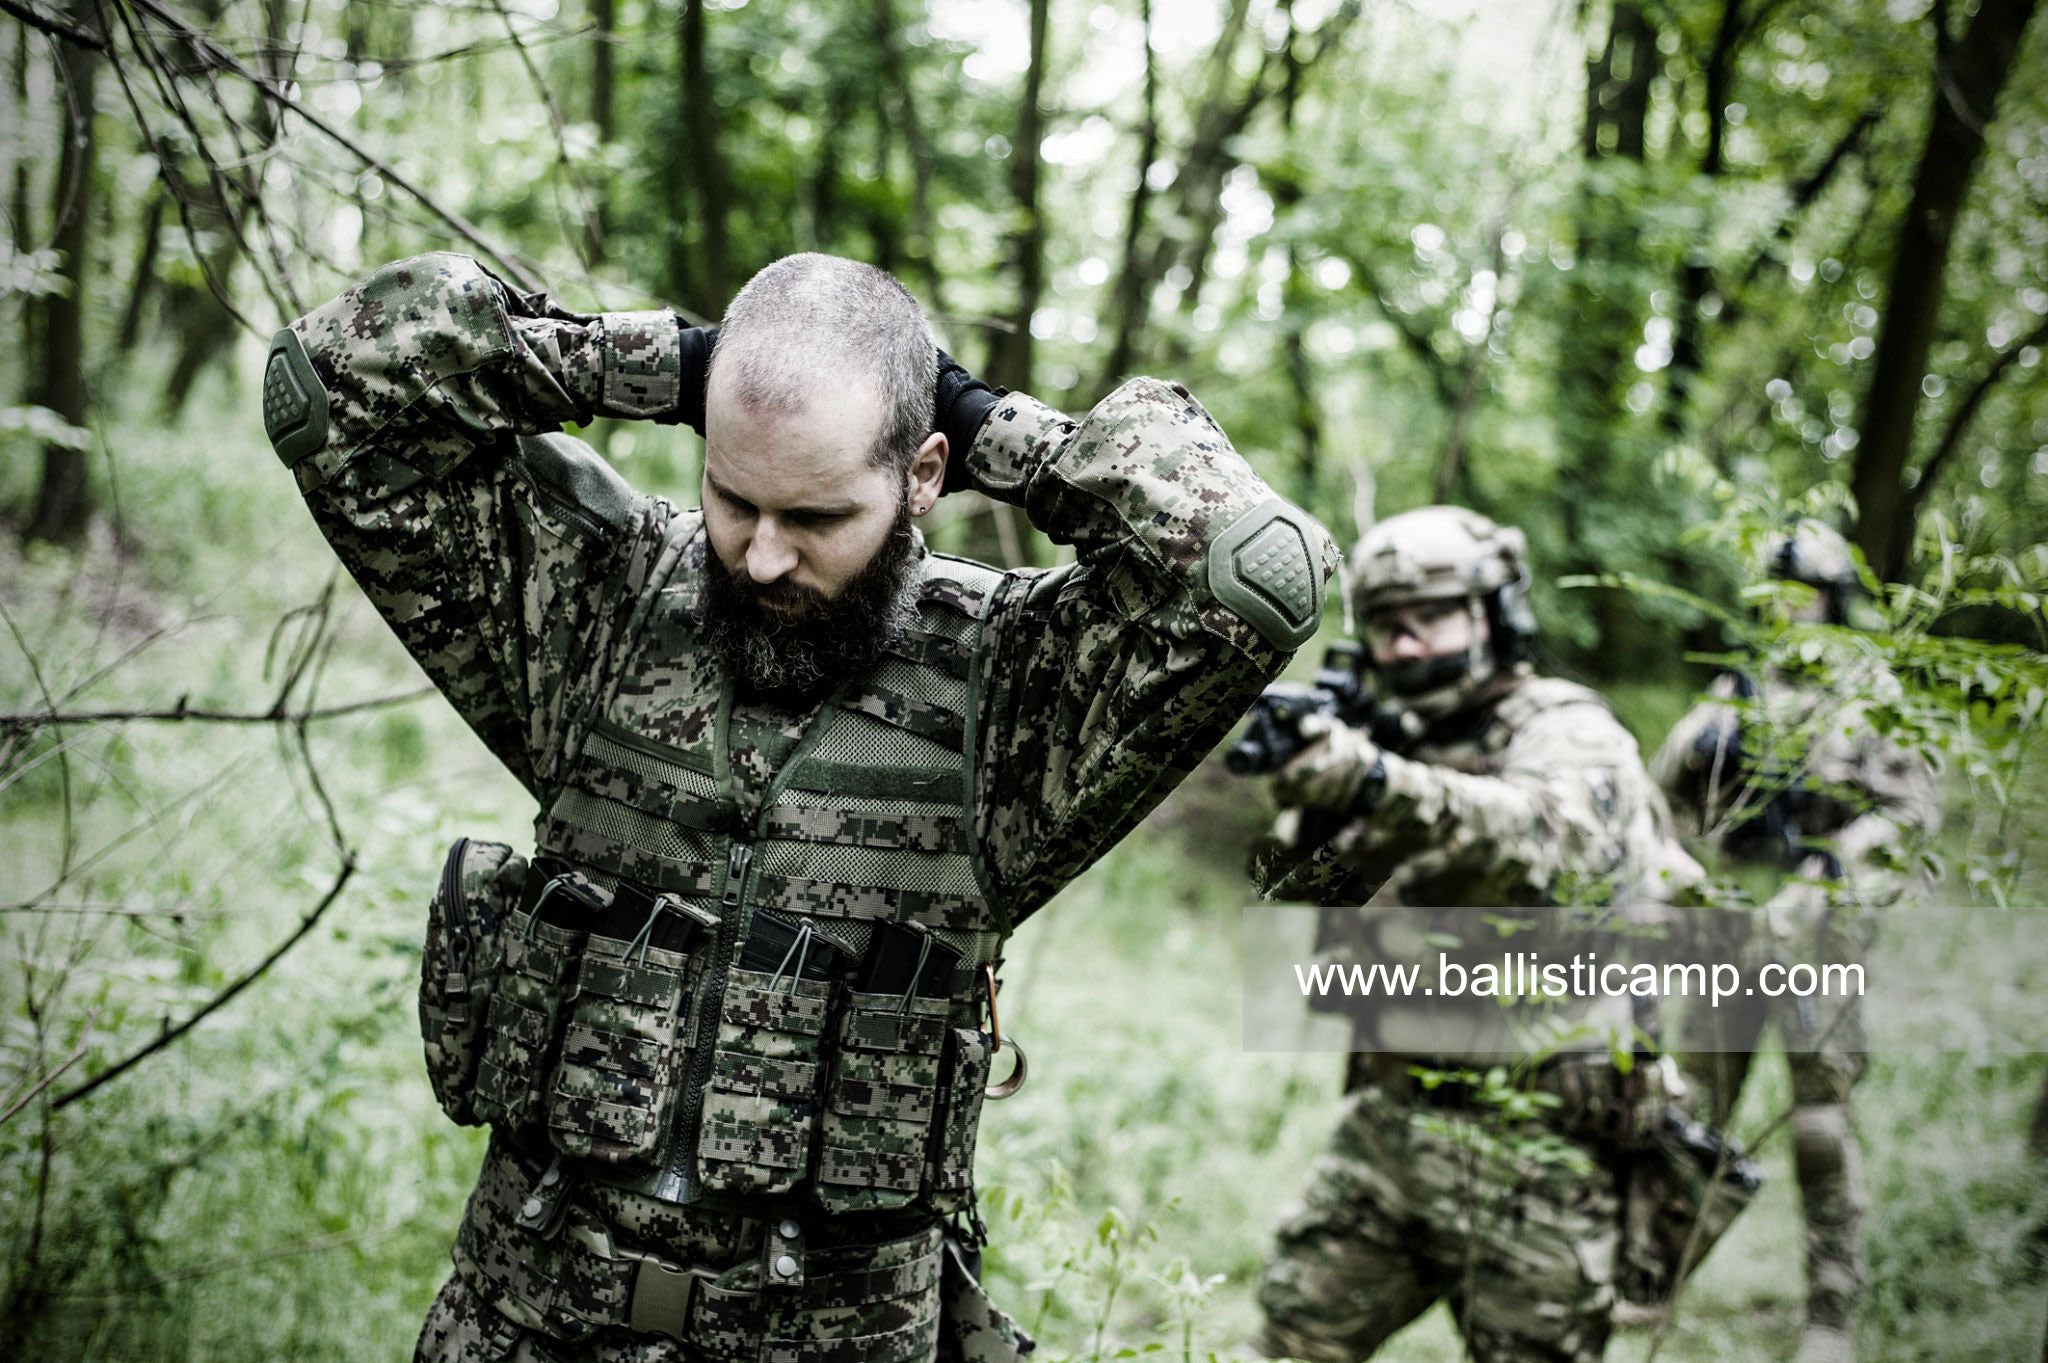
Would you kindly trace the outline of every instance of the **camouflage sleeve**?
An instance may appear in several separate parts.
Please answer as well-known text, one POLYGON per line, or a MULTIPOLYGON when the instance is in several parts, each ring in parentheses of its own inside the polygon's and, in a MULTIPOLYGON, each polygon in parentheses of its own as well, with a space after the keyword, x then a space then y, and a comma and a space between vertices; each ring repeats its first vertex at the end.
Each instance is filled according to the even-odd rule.
POLYGON ((634 598, 633 577, 661 540, 671 512, 666 502, 637 496, 586 444, 543 433, 596 414, 657 416, 674 407, 677 323, 671 313, 579 317, 509 288, 467 257, 441 253, 389 265, 278 334, 265 379, 265 424, 327 539, 400 640, 486 744, 532 790, 544 783, 575 678, 588 679, 634 598))
MULTIPOLYGON (((1463 884, 1476 903, 1606 902, 1620 889, 1637 887, 1649 871, 1658 803, 1632 737, 1604 706, 1579 702, 1542 711, 1513 735, 1498 775, 1478 775, 1387 754, 1385 791, 1372 815, 1361 855, 1403 847, 1428 848, 1432 861, 1463 884)), ((1380 854, 1371 859, 1384 870, 1392 860, 1380 854)))
POLYGON ((1184 388, 1143 378, 1124 385, 1076 423, 1021 395, 1002 400, 968 453, 974 486, 1025 509, 1034 524, 1057 542, 1074 544, 1078 561, 1054 572, 1010 574, 990 610, 979 705, 981 789, 977 793, 977 832, 998 893, 1018 919, 1037 907, 1122 837, 1198 763, 1319 624, 1324 587, 1339 561, 1337 549, 1320 525, 1273 494, 1184 388))
POLYGON ((1668 735, 1651 762, 1650 773, 1690 832, 1704 833, 1723 817, 1741 790, 1745 779, 1740 758, 1740 717, 1729 700, 1734 688, 1726 676, 1716 679, 1706 698, 1685 714, 1668 735))
POLYGON ((1926 757, 1902 743, 1873 734, 1862 742, 1853 784, 1868 806, 1839 829, 1833 849, 1857 895, 1866 902, 1890 902, 1904 892, 1906 875, 1939 826, 1938 775, 1926 757))

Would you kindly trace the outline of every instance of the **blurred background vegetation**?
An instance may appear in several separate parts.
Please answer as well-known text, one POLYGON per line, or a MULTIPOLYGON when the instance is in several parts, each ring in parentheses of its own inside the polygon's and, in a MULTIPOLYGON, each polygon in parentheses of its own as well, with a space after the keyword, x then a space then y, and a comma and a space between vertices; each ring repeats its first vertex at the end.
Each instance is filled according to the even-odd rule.
MULTIPOLYGON (((1647 745, 1686 707, 1754 575, 1754 543, 1799 508, 1852 529, 1877 585, 1865 625, 1906 679, 1926 741, 1950 759, 1941 902, 2043 903, 2041 871, 2024 854, 2048 829, 2038 763, 2048 491, 2048 34, 2031 0, 843 0, 5 0, 0 26, 6 239, 0 242, 0 770, 0 1354, 17 1358, 403 1357, 437 1283, 481 1141, 444 1123, 422 1079, 411 1002, 424 904, 442 848, 459 832, 517 838, 531 804, 420 679, 330 560, 260 435, 255 378, 269 332, 388 258, 457 248, 582 310, 670 305, 711 320, 752 270, 791 250, 832 250, 891 268, 928 304, 951 351, 993 380, 1080 409, 1137 371, 1185 381, 1267 477, 1349 540, 1359 515, 1458 500, 1529 531, 1539 608, 1556 666, 1606 687, 1647 745)), ((1210 768, 1015 941, 1005 1011, 1031 1043, 1038 1075, 986 1128, 996 1290, 1058 1357, 1243 1352, 1270 1225, 1335 1114, 1334 1058, 1242 1055, 1235 1030, 1241 847, 1259 811, 1210 768)), ((2034 1357, 2040 1345, 2048 1198, 2027 1137, 2047 1147, 2037 1059, 2001 1042, 2037 1017, 2045 961, 2020 955, 1980 988, 1986 1033, 1929 1030, 1878 1061, 1858 1100, 1877 1198, 1865 1342, 1879 1358, 2034 1357)), ((1766 1148, 1777 1179, 1689 1293, 1662 1358, 1771 1357, 1800 1309, 1798 1230, 1782 1134, 1766 1148)), ((640 487, 695 501, 697 441, 674 428, 602 423, 585 433, 640 487)), ((949 498, 937 541, 1005 564, 1052 563, 1060 552, 999 507, 949 498)), ((1883 951, 1924 960, 1951 926, 1894 916, 1883 951)), ((1780 1069, 1749 1093, 1738 1129, 1768 1130, 1787 1099, 1780 1069)), ((1440 1315, 1389 1356, 1455 1357, 1440 1315)))

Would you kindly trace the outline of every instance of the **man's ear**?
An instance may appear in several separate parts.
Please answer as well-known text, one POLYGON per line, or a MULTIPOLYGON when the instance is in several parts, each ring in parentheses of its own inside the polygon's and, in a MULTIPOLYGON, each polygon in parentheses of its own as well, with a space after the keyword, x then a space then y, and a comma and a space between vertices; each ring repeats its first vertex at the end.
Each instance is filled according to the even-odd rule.
POLYGON ((920 516, 926 514, 936 502, 943 484, 949 448, 948 440, 943 433, 934 432, 919 446, 906 472, 907 490, 912 513, 920 516))

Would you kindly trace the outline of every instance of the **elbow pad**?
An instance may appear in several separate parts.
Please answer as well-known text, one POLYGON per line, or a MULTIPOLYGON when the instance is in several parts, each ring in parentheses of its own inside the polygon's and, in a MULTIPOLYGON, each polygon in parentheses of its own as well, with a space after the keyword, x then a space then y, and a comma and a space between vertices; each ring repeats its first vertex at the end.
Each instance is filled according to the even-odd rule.
POLYGON ((297 332, 285 327, 274 336, 267 359, 262 388, 262 413, 267 435, 285 466, 293 467, 322 448, 327 437, 329 397, 297 332))
POLYGON ((1209 546, 1208 581, 1215 598, 1250 624, 1274 647, 1292 652, 1313 637, 1319 625, 1326 581, 1316 548, 1321 535, 1316 523, 1303 511, 1274 496, 1245 513, 1209 546))

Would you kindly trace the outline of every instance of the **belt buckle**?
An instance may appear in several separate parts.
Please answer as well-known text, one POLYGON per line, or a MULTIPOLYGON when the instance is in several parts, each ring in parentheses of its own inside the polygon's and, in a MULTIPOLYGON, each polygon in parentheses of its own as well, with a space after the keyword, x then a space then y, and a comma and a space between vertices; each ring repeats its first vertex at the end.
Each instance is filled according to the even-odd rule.
POLYGON ((703 1268, 684 1268, 653 1257, 641 1256, 633 1269, 629 1296, 627 1325, 632 1331, 665 1335, 679 1342, 684 1340, 690 1312, 700 1283, 710 1281, 717 1276, 715 1271, 703 1268))

